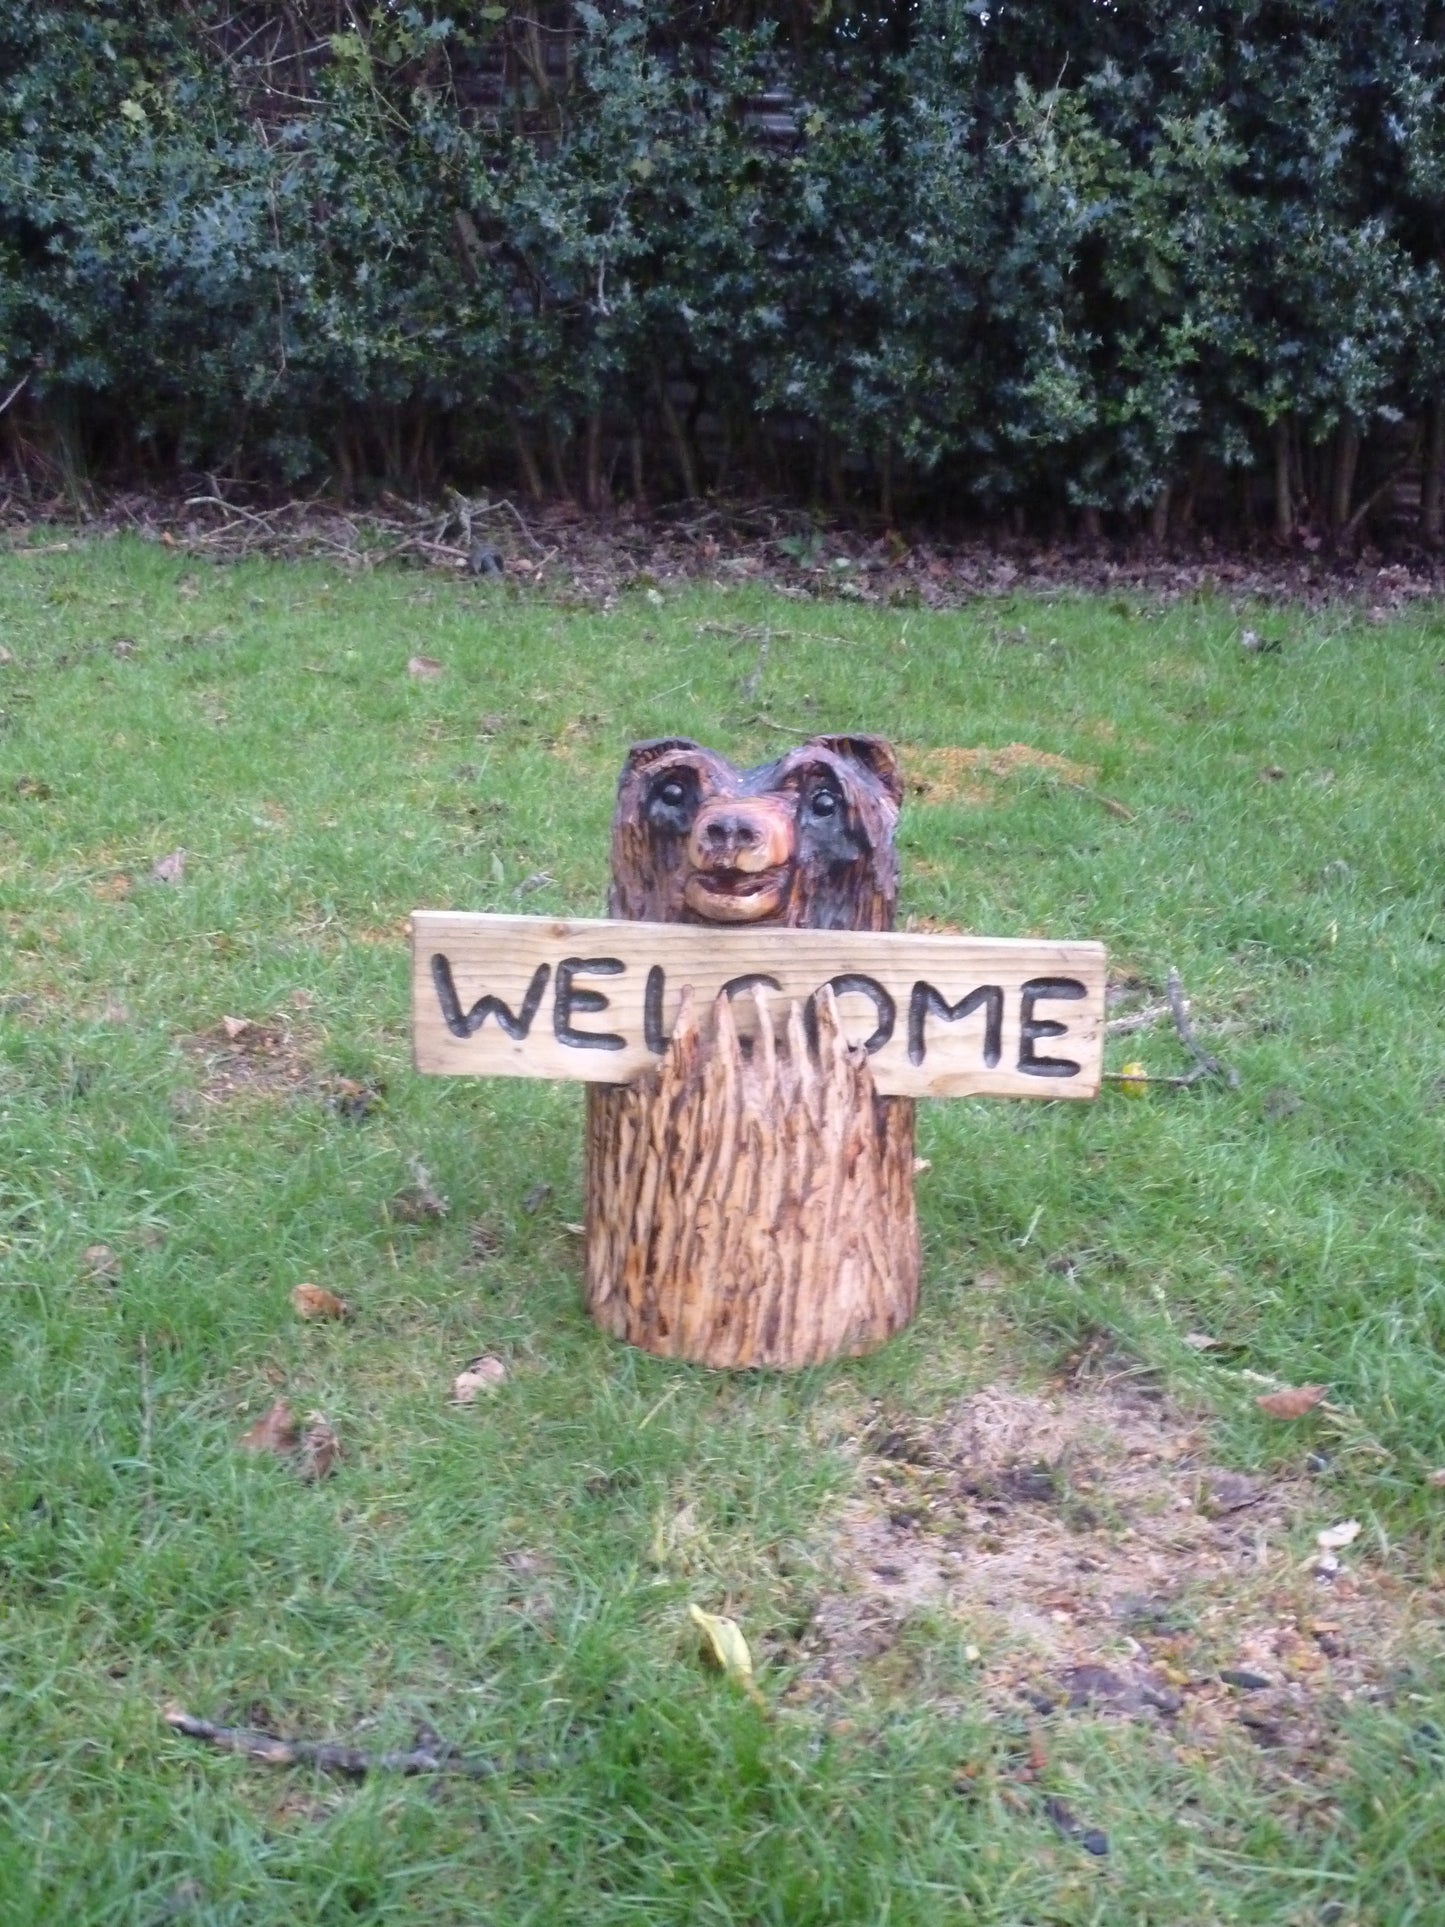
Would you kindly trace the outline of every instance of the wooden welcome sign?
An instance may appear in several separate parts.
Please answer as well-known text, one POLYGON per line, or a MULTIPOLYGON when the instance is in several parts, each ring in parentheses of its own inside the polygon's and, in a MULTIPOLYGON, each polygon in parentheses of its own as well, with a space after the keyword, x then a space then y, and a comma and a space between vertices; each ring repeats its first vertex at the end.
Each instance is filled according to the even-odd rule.
POLYGON ((743 1038, 755 1035, 757 992, 782 1011, 795 1002, 809 1010, 826 987, 835 996, 843 1039, 865 1053, 876 1091, 887 1096, 1095 1097, 1102 1063, 1104 951, 1099 944, 975 939, 956 935, 741 928, 418 911, 413 921, 415 1068, 431 1074, 535 1077, 623 1085, 658 1065, 675 1031, 684 988, 690 989, 704 1037, 711 1039, 717 999, 728 1000, 743 1038))
POLYGON ((685 738, 637 745, 627 757, 613 826, 611 918, 578 920, 418 911, 412 919, 415 1066, 424 1073, 580 1079, 588 1085, 586 1303, 603 1327, 644 1348, 717 1366, 800 1366, 870 1349, 907 1323, 916 1305, 921 1258, 913 1194, 914 1099, 921 1096, 1094 1097, 1101 1083, 1105 953, 1098 943, 1002 940, 891 931, 898 878, 893 840, 902 788, 891 747, 874 736, 818 737, 759 769, 741 770, 685 738))

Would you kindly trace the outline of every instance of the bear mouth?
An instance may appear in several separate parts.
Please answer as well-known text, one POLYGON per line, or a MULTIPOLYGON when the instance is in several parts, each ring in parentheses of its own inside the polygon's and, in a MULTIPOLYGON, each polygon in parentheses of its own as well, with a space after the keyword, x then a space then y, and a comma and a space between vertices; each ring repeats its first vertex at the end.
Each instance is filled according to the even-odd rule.
POLYGON ((778 866, 764 871, 725 870, 695 871, 688 876, 684 889, 684 902, 695 915, 704 921, 723 923, 744 923, 760 921, 776 915, 786 900, 791 871, 789 866, 778 866))

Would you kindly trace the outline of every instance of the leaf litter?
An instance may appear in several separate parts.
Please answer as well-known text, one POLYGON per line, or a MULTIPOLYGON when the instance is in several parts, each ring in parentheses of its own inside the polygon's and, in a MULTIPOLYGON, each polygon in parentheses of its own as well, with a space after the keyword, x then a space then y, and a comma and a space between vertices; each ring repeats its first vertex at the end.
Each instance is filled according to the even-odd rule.
POLYGON ((321 1481, 334 1471, 342 1456, 339 1437, 325 1413, 313 1412, 307 1416, 304 1431, 286 1398, 279 1398, 241 1437, 238 1443, 241 1449, 253 1454, 266 1454, 292 1462, 299 1477, 308 1483, 321 1481))
POLYGON ((1124 1374, 1028 1392, 993 1383, 926 1419, 874 1407, 849 1427, 862 1489, 839 1516, 826 1553, 830 1579, 788 1657, 799 1667, 787 1697, 806 1702, 873 1690, 898 1672, 892 1655, 911 1619, 947 1617, 969 1641, 984 1695, 1001 1715, 1023 1703, 1042 1715, 1090 1714, 1145 1722, 1199 1757, 1250 1741, 1284 1769, 1307 1777, 1329 1771, 1351 1702, 1388 1699, 1416 1651, 1445 1647, 1445 1583, 1412 1583, 1382 1565, 1336 1556, 1357 1539, 1357 1524, 1320 1525, 1320 1496, 1308 1478, 1291 1473, 1246 1476, 1213 1463, 1206 1420, 1170 1404, 1147 1382, 1124 1374))

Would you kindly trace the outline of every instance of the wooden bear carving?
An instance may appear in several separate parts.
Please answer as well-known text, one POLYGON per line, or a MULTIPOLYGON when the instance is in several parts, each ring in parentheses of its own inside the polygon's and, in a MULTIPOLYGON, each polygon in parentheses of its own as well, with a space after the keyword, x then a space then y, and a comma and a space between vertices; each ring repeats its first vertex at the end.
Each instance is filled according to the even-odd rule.
POLYGON ((634 746, 623 770, 613 828, 611 914, 625 918, 727 924, 775 923, 818 928, 891 929, 898 887, 894 838, 903 789, 892 746, 874 736, 819 736, 766 765, 744 771, 688 739, 666 739, 634 746))
MULTIPOLYGON (((586 1298, 603 1327, 648 1350, 716 1366, 803 1366, 872 1349, 908 1322, 916 1306, 920 1258, 913 1198, 913 1103, 877 1095, 863 1052, 846 1044, 831 990, 811 1007, 774 1008, 759 985, 742 1032, 730 1000, 719 998, 706 1036, 687 991, 660 1066, 628 1087, 588 1086, 586 1298)), ((898 889, 894 840, 902 789, 893 749, 877 736, 818 736, 766 765, 744 770, 686 738, 635 745, 622 772, 613 827, 611 913, 618 917, 719 925, 767 925, 876 930, 891 929, 898 889)))

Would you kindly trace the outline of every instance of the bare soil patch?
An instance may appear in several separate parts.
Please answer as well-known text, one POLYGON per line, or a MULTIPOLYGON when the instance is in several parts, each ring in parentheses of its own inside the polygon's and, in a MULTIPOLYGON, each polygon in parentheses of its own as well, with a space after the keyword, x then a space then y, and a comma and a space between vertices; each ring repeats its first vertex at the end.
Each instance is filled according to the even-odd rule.
POLYGON ((1352 1700, 1391 1696, 1422 1649, 1439 1649, 1445 1625, 1445 1585, 1421 1586, 1377 1563, 1362 1540, 1340 1557, 1319 1550, 1314 1535, 1335 1523, 1328 1496, 1307 1476, 1241 1475, 1212 1459, 1207 1425, 1126 1375, 1034 1393, 995 1383, 923 1421, 875 1410, 858 1430, 863 1492, 841 1517, 830 1550, 835 1578, 801 1643, 800 1695, 864 1688, 916 1614, 949 1617, 976 1650, 987 1695, 999 1705, 1047 1714, 1088 1711, 1151 1722, 1197 1750, 1248 1737, 1291 1771, 1318 1769, 1352 1700))
POLYGON ((326 1081, 318 1075, 312 1058, 316 1040, 299 1035, 282 1018, 267 1023, 227 1017, 206 1032, 183 1040, 185 1050, 201 1067, 200 1097, 205 1103, 222 1104, 240 1099, 294 1096, 323 1089, 326 1081))
POLYGON ((997 787, 1021 772, 1040 773, 1073 786, 1089 786, 1098 772, 1063 756, 1017 742, 999 748, 950 746, 927 748, 904 747, 902 754, 904 780, 909 793, 925 804, 963 803, 980 804, 993 800, 997 787))

